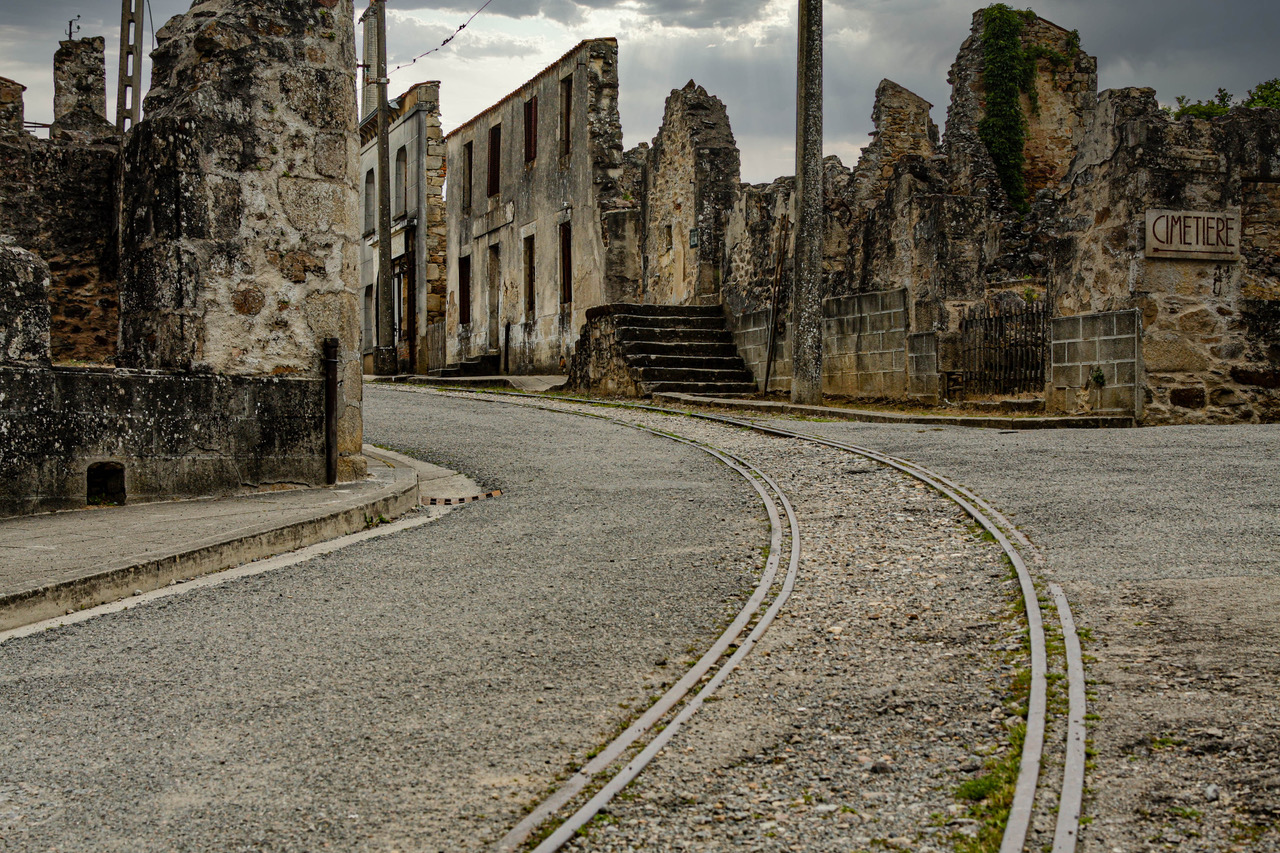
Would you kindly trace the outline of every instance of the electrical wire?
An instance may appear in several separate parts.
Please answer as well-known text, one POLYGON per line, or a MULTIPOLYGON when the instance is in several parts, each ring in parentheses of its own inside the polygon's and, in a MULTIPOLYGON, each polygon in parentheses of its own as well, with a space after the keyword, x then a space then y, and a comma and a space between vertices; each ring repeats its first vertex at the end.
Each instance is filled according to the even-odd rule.
POLYGON ((146 4, 148 16, 150 23, 151 34, 153 46, 153 51, 157 48, 156 31, 152 9, 150 0, 146 0, 146 4))
POLYGON ((457 28, 454 33, 444 40, 440 45, 417 56, 408 62, 397 66, 389 71, 388 74, 416 64, 417 61, 437 52, 443 49, 447 46, 459 35, 494 1, 492 0, 487 0, 467 21, 457 28))

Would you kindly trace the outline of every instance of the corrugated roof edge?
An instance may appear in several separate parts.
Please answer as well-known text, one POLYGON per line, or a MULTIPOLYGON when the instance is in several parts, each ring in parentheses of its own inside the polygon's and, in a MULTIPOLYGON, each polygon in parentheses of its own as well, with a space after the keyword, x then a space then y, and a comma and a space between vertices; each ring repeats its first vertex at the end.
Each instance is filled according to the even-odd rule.
POLYGON ((500 100, 460 125, 445 136, 446 140, 463 131, 500 108, 515 98, 535 83, 541 80, 556 69, 566 60, 585 48, 596 43, 610 43, 616 47, 619 41, 614 37, 584 39, 526 82, 500 100))

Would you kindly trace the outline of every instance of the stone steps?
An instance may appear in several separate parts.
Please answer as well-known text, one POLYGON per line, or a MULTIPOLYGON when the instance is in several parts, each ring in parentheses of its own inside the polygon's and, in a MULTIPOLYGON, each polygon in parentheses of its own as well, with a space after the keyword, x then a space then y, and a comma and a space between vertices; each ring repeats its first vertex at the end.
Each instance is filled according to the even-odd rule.
POLYGON ((710 359, 730 358, 737 361, 741 357, 731 337, 727 340, 707 342, 628 341, 619 343, 618 351, 626 356, 640 359, 651 358, 676 357, 680 358, 695 357, 710 359))
POLYGON ((719 394, 741 394, 756 391, 754 379, 743 361, 725 324, 724 316, 719 306, 612 305, 609 310, 614 322, 617 348, 638 385, 645 393, 668 392, 719 394))

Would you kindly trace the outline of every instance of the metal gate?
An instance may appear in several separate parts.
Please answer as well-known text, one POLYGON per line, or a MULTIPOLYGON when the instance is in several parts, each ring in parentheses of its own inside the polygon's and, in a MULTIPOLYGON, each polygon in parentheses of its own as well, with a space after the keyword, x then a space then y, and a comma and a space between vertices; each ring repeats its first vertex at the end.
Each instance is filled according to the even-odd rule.
POLYGON ((1045 384, 1045 367, 1047 359, 1048 324, 1048 306, 1043 304, 1017 311, 963 320, 961 324, 963 381, 966 395, 985 394, 1013 394, 1029 392, 1043 392, 1045 384))

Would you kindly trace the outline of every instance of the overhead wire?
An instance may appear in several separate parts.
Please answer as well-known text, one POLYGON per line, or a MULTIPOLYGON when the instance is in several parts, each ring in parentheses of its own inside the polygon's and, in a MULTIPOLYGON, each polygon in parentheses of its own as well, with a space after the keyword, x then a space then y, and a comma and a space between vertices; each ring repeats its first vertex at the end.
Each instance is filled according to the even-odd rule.
POLYGON ((460 35, 494 0, 486 0, 487 1, 447 38, 437 47, 433 48, 394 68, 390 69, 389 74, 414 65, 417 61, 435 53, 445 48, 460 35))
POLYGON ((149 22, 150 22, 151 35, 153 46, 153 51, 157 48, 156 31, 152 8, 150 0, 146 0, 146 4, 149 22))

